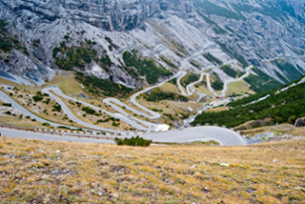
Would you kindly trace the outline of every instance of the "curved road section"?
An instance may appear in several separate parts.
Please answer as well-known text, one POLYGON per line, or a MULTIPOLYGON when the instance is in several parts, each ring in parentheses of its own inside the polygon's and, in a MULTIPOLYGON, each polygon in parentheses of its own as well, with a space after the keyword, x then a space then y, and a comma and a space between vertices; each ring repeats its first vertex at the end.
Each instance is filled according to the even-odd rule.
POLYGON ((149 139, 155 142, 170 143, 185 143, 197 141, 207 141, 212 140, 216 141, 220 143, 220 145, 227 146, 232 146, 245 145, 247 144, 243 137, 237 133, 229 129, 219 127, 209 126, 204 126, 200 127, 196 127, 188 128, 180 130, 174 130, 166 132, 148 134, 142 135, 145 139, 149 139))
MULTIPOLYGON (((188 128, 181 130, 174 130, 166 132, 157 133, 140 135, 146 139, 150 139, 154 142, 167 143, 185 143, 197 141, 208 141, 213 140, 219 142, 220 145, 225 146, 238 146, 247 144, 245 140, 241 136, 235 132, 231 130, 224 128, 209 126, 202 127, 198 127, 188 128)), ((80 138, 77 137, 59 136, 49 134, 28 132, 20 130, 15 130, 3 128, 0 127, 0 131, 2 134, 2 136, 10 137, 14 137, 34 139, 44 140, 59 141, 81 142, 100 143, 114 143, 113 140, 98 139, 80 138)))
POLYGON ((9 103, 11 103, 12 106, 21 112, 26 116, 30 116, 32 120, 33 119, 34 119, 39 122, 44 123, 48 123, 52 126, 57 127, 64 126, 72 128, 76 128, 74 127, 68 126, 63 124, 55 123, 44 119, 37 116, 26 109, 18 103, 5 93, 4 92, 0 90, 0 96, 9 103))
POLYGON ((98 126, 87 123, 77 118, 70 110, 62 100, 50 92, 50 90, 55 91, 53 90, 58 90, 54 87, 50 87, 42 90, 42 92, 49 94, 58 104, 60 104, 63 111, 71 120, 86 127, 97 130, 102 131, 118 134, 124 133, 123 131, 119 131, 111 129, 105 128, 98 126))
MULTIPOLYGON (((71 115, 71 119, 76 122, 76 120, 80 121, 82 120, 77 119, 66 106, 62 100, 50 92, 51 91, 57 95, 66 99, 81 103, 82 104, 89 107, 115 118, 117 118, 125 122, 135 128, 139 130, 148 131, 160 131, 164 128, 164 124, 159 124, 153 123, 133 117, 124 111, 116 105, 114 104, 119 104, 126 108, 126 109, 130 109, 135 110, 130 107, 126 105, 118 100, 113 98, 105 99, 103 102, 107 104, 112 107, 115 111, 120 112, 118 113, 112 113, 108 111, 102 109, 85 102, 76 99, 68 96, 63 93, 58 87, 48 87, 42 90, 42 91, 49 94, 52 98, 54 98, 58 103, 64 107, 63 109, 66 114, 70 117, 71 115)), ((92 125, 88 126, 88 123, 86 123, 82 122, 82 125, 92 128, 92 125)), ((115 130, 107 129, 109 133, 110 132, 117 133, 123 133, 121 132, 115 132, 115 130)), ((168 130, 168 127, 167 129, 164 130, 168 130)))
POLYGON ((136 98, 140 95, 156 88, 161 86, 166 82, 178 77, 182 74, 184 73, 180 71, 175 74, 175 75, 168 79, 158 84, 147 88, 143 90, 132 95, 130 101, 136 106, 146 112, 150 114, 150 115, 143 113, 141 115, 151 119, 157 119, 161 117, 161 115, 160 114, 150 110, 147 108, 139 104, 136 100, 136 98))

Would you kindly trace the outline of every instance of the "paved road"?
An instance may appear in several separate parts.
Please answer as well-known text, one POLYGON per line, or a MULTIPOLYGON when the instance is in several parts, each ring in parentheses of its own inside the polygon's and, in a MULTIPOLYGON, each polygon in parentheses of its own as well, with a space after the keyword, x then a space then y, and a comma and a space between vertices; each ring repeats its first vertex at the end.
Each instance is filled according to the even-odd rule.
POLYGON ((240 77, 236 79, 230 79, 225 81, 224 83, 224 87, 220 96, 223 97, 224 97, 228 87, 227 87, 229 83, 236 82, 244 79, 250 75, 250 71, 253 67, 253 65, 250 65, 250 66, 246 68, 246 73, 240 77))
POLYGON ((136 100, 137 97, 142 94, 150 91, 156 88, 161 86, 166 82, 171 80, 180 76, 183 72, 180 71, 175 74, 175 75, 168 79, 158 84, 147 88, 143 90, 132 95, 130 101, 136 106, 146 112, 150 114, 151 115, 148 115, 144 113, 142 114, 145 114, 147 118, 153 119, 157 119, 161 117, 161 115, 160 114, 150 110, 147 108, 138 103, 136 100))
POLYGON ((141 136, 147 139, 151 139, 156 142, 162 142, 169 143, 167 142, 183 143, 195 141, 202 141, 213 140, 218 141, 221 145, 228 146, 245 145, 247 144, 243 137, 237 133, 229 129, 211 126, 204 126, 200 127, 193 127, 180 130, 174 130, 166 132, 146 134, 141 136))
POLYGON ((73 127, 62 124, 51 122, 42 118, 39 117, 29 111, 23 107, 9 96, 7 94, 0 90, 0 95, 3 99, 9 103, 11 103, 13 107, 21 112, 26 116, 30 116, 32 120, 33 119, 34 119, 39 122, 44 123, 48 123, 52 126, 55 127, 64 126, 68 127, 73 128, 73 127))
MULTIPOLYGON (((116 105, 117 104, 121 105, 123 108, 123 105, 126 109, 135 110, 127 105, 114 98, 108 98, 103 101, 105 103, 112 107, 114 110, 118 112, 119 113, 112 113, 88 103, 84 102, 68 96, 63 93, 58 87, 48 87, 42 90, 42 91, 46 93, 47 93, 59 103, 64 104, 65 108, 66 106, 62 100, 50 92, 51 91, 57 94, 57 95, 72 101, 78 102, 84 105, 108 115, 112 117, 120 119, 120 120, 125 122, 135 128, 139 130, 148 131, 159 131, 161 127, 165 126, 163 125, 165 124, 158 124, 139 119, 135 117, 132 116, 116 105)), ((71 110, 64 108, 66 109, 63 109, 68 116, 74 121, 76 121, 76 117, 69 111, 71 110)), ((116 132, 115 130, 107 129, 108 132, 117 133, 124 133, 122 132, 116 132)), ((84 122, 82 122, 82 126, 83 125, 90 128, 94 127, 92 125, 88 126, 88 123, 84 124, 84 122)), ((78 119, 78 121, 82 121, 80 120, 78 119)), ((98 128, 93 128, 96 129, 98 128)))
POLYGON ((4 128, 0 128, 1 135, 6 137, 17 138, 37 139, 38 140, 58 141, 81 142, 79 143, 97 143, 110 144, 114 144, 114 140, 98 139, 80 138, 76 137, 64 136, 59 136, 49 134, 37 133, 24 131, 18 130, 8 129, 4 128))
POLYGON ((181 85, 181 79, 187 75, 187 72, 185 71, 183 71, 181 75, 178 77, 177 78, 177 83, 176 81, 179 90, 181 93, 181 94, 185 96, 188 95, 185 91, 184 87, 181 85))
POLYGON ((146 121, 132 116, 123 110, 123 107, 128 110, 132 112, 141 116, 145 117, 148 116, 144 113, 131 107, 126 104, 115 98, 107 98, 103 100, 103 102, 110 106, 116 111, 125 116, 133 120, 138 122, 143 125, 145 125, 140 129, 147 131, 158 131, 160 125, 162 125, 163 124, 158 124, 146 121))
POLYGON ((71 120, 88 128, 94 129, 95 130, 104 131, 117 134, 125 132, 121 131, 105 128, 87 123, 81 120, 73 114, 63 101, 58 97, 50 92, 51 90, 55 92, 56 94, 60 94, 61 96, 61 92, 64 95, 57 87, 47 87, 42 90, 42 92, 49 94, 49 96, 53 98, 58 104, 60 104, 63 111, 71 120))
MULTIPOLYGON (((206 126, 202 127, 196 127, 188 128, 181 130, 175 130, 164 132, 140 135, 145 138, 153 140, 154 142, 175 143, 184 143, 196 141, 203 141, 214 140, 220 143, 220 145, 229 146, 246 145, 246 141, 237 133, 231 130, 223 128, 210 126, 206 126)), ((4 128, 0 128, 0 132, 2 133, 2 136, 17 138, 25 138, 42 140, 61 141, 81 142, 96 143, 115 143, 111 140, 99 139, 93 139, 83 138, 64 136, 57 136, 49 134, 37 133, 8 129, 4 128)))

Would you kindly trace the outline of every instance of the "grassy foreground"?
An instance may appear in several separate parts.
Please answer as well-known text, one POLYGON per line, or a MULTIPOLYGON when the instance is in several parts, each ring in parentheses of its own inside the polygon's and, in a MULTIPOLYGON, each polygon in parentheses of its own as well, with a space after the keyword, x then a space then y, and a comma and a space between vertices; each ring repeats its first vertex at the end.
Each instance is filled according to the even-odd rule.
POLYGON ((227 203, 305 203, 305 140, 299 140, 240 147, 214 147, 197 145, 161 146, 153 146, 146 148, 109 145, 65 143, 6 138, 0 136, 0 203, 7 203, 227 203))

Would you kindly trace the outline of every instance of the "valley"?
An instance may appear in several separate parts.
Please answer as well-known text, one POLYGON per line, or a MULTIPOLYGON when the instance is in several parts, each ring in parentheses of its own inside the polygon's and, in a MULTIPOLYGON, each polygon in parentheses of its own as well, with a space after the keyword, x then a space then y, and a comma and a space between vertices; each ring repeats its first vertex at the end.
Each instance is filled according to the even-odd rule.
POLYGON ((158 203, 221 204, 252 203, 267 204, 274 203, 305 204, 305 108, 305 0, 92 0, 0 0, 0 204, 25 203, 37 204, 70 203, 158 203))

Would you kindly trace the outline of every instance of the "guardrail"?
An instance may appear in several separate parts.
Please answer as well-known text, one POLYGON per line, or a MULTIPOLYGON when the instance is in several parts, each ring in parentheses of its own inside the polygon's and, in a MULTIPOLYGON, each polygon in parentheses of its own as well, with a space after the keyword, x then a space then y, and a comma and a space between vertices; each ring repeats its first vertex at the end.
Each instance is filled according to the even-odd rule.
POLYGON ((78 137, 77 138, 97 139, 113 140, 116 138, 114 137, 104 136, 89 134, 91 135, 79 134, 75 133, 61 132, 63 130, 56 130, 58 131, 51 129, 41 129, 43 128, 35 129, 28 128, 13 126, 15 125, 1 124, 0 123, 0 128, 4 128, 8 129, 19 130, 29 132, 40 133, 45 134, 49 134, 57 136, 78 137))

